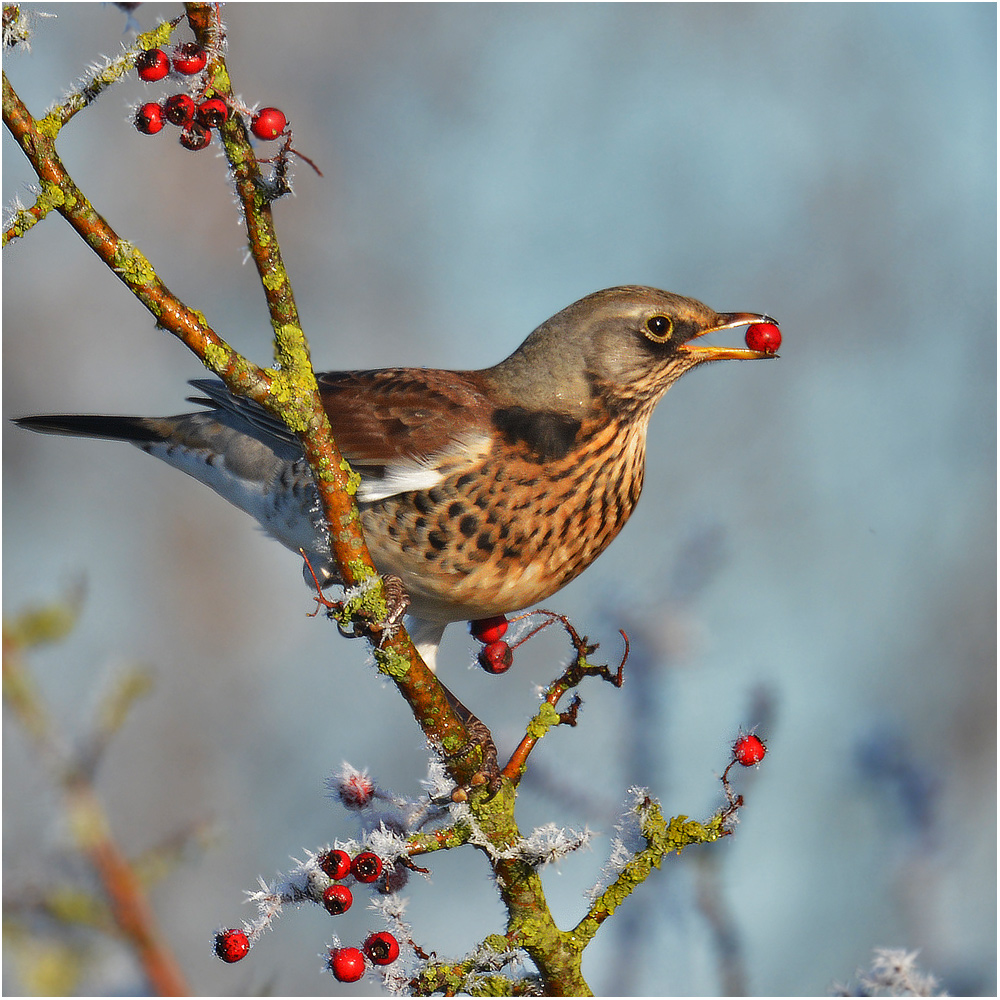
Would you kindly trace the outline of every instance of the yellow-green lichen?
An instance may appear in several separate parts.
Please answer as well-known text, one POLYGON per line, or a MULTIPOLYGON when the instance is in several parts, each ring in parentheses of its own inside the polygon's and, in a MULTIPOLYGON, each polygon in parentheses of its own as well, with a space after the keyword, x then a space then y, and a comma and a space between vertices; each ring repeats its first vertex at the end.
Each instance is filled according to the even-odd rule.
POLYGON ((62 206, 66 203, 67 199, 65 194, 59 186, 52 182, 46 181, 43 185, 36 203, 47 212, 53 208, 57 208, 62 206))
POLYGON ((123 277, 128 284, 134 286, 145 286, 154 282, 157 276, 154 268, 145 256, 136 247, 124 240, 120 240, 116 248, 112 261, 112 268, 123 277))
POLYGON ((351 579, 357 584, 369 579, 377 574, 366 562, 360 559, 349 560, 347 564, 347 569, 351 579))
POLYGON ((347 474, 347 481, 344 487, 345 491, 351 496, 355 496, 361 484, 361 475, 353 470, 346 459, 342 459, 340 466, 341 471, 347 474))
POLYGON ((713 842, 723 835, 723 817, 721 813, 714 816, 705 824, 689 819, 683 815, 675 816, 667 823, 664 819, 658 805, 653 803, 643 808, 646 814, 642 816, 641 829, 652 849, 662 854, 673 852, 680 853, 687 845, 713 842))
POLYGON ((38 132, 50 139, 54 140, 57 136, 62 127, 62 123, 54 113, 45 116, 45 117, 36 121, 36 128, 38 132))
POLYGON ((164 45, 169 41, 173 32, 177 26, 179 19, 178 21, 168 22, 163 22, 152 29, 138 36, 136 42, 136 49, 143 50, 154 48, 164 45))
POLYGON ((300 379, 305 371, 311 371, 308 347, 303 329, 297 324, 285 323, 274 325, 274 347, 276 360, 286 375, 291 376, 294 372, 300 379))
POLYGON ((374 649, 374 656, 380 672, 395 679, 402 679, 410 671, 410 663, 407 658, 390 649, 374 649))
POLYGON ((266 273, 262 279, 263 286, 270 291, 276 290, 287 281, 287 273, 282 266, 266 273))
POLYGON ((453 996, 462 991, 466 978, 466 974, 438 965, 433 966, 427 965, 418 977, 418 982, 425 984, 425 989, 430 989, 436 993, 441 993, 446 996, 453 996))
POLYGON ((551 704, 546 701, 541 706, 537 714, 528 724, 525 731, 530 738, 541 739, 551 727, 559 723, 559 715, 551 704))
POLYGON ((218 374, 223 373, 227 368, 232 355, 231 349, 215 343, 210 343, 205 346, 203 354, 203 363, 212 371, 218 374))
POLYGON ((491 934, 486 937, 482 943, 484 947, 496 953, 501 954, 511 949, 510 943, 503 935, 497 934, 491 934))
POLYGON ((388 611, 382 588, 378 586, 367 585, 357 588, 357 592, 344 601, 342 615, 338 615, 345 624, 358 618, 374 623, 386 621, 388 611))

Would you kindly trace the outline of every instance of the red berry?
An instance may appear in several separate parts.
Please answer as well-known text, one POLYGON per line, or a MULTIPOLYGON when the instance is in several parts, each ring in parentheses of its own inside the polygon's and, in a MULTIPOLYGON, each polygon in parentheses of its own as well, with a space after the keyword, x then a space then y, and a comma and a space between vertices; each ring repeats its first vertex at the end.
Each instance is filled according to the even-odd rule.
POLYGON ((365 975, 365 963, 364 956, 358 948, 334 948, 329 950, 329 967, 335 978, 341 982, 356 982, 365 975))
POLYGON ((146 82, 156 82, 166 77, 170 69, 170 60, 162 50, 158 49, 145 50, 136 57, 135 64, 139 78, 146 82))
POLYGON ((163 106, 165 116, 171 124, 183 127, 189 125, 193 120, 195 112, 195 101, 186 94, 175 94, 166 100, 163 106))
POLYGON ((137 109, 134 119, 134 124, 137 130, 144 134, 153 135, 161 131, 164 125, 164 110, 159 104, 150 102, 143 105, 137 109))
POLYGON ((480 652, 478 658, 480 665, 488 672, 495 674, 501 674, 505 672, 511 667, 513 660, 513 652, 507 643, 501 639, 488 643, 480 652))
POLYGON ((285 129, 287 125, 287 120, 284 114, 278 109, 269 107, 260 110, 253 117, 251 124, 251 130, 255 136, 263 140, 272 140, 278 137, 285 129))
POLYGON ((326 875, 335 881, 345 878, 351 871, 351 859, 347 852, 337 849, 333 849, 319 856, 318 863, 326 875))
POLYGON ((363 949, 368 958, 376 965, 389 965, 398 958, 400 951, 399 945, 395 937, 387 932, 378 932, 370 935, 364 943, 363 949))
POLYGON ((382 872, 382 861, 377 855, 371 852, 363 852, 354 858, 351 865, 352 874, 359 882, 366 883, 374 882, 382 872))
POLYGON ((470 631, 473 637, 484 644, 492 643, 502 638, 508 630, 508 623, 505 615, 499 615, 470 622, 470 631))
POLYGON ((757 735, 751 734, 741 734, 734 744, 732 749, 734 759, 743 766, 747 767, 759 764, 766 754, 766 745, 757 735))
POLYGON ((215 953, 223 961, 229 963, 235 963, 246 956, 250 948, 250 944, 246 933, 240 929, 228 929, 217 933, 215 940, 215 953))
POLYGON ((339 915, 347 911, 353 903, 353 895, 348 886, 339 883, 330 885, 324 892, 322 900, 324 906, 331 915, 339 915))
POLYGON ((782 339, 780 329, 772 323, 754 323, 747 328, 745 336, 745 342, 748 348, 755 351, 772 354, 780 348, 782 339))
POLYGON ((179 140, 182 146, 192 151, 198 151, 207 147, 211 141, 211 132, 206 128, 197 122, 192 122, 184 131, 181 135, 179 140))
POLYGON ((188 42, 176 49, 173 58, 173 64, 177 72, 187 75, 199 74, 205 67, 207 62, 207 52, 194 42, 188 42))
POLYGON ((218 98, 211 98, 198 105, 197 112, 198 121, 207 128, 219 128, 228 118, 229 110, 225 102, 218 98))

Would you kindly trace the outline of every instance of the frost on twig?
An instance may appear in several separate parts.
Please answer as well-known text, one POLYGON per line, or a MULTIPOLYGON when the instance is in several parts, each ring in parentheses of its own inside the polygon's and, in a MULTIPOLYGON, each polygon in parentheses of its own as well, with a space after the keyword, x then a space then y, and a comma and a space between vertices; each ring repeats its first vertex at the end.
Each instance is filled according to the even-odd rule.
POLYGON ((946 996, 946 992, 938 992, 939 982, 933 975, 921 971, 916 964, 918 951, 908 952, 904 949, 876 948, 870 969, 866 971, 858 971, 858 986, 855 988, 836 986, 832 995, 869 997, 884 996, 915 996, 919 997, 946 996))

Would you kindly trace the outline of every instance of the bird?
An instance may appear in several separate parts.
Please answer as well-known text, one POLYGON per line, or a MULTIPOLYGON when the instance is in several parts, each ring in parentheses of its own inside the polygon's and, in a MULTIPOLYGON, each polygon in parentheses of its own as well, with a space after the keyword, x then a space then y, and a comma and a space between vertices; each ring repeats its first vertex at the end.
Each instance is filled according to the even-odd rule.
MULTIPOLYGON (((774 352, 698 343, 706 334, 775 321, 766 314, 716 311, 694 299, 649 287, 632 285, 604 289, 583 297, 538 326, 510 356, 489 368, 474 370, 395 368, 319 373, 316 381, 339 448, 361 478, 356 497, 367 543, 379 573, 400 578, 409 601, 405 624, 425 662, 435 670, 437 649, 448 623, 481 620, 538 605, 582 573, 621 531, 640 497, 644 479, 647 426, 655 406, 678 377, 708 361, 773 359, 774 352)), ((340 582, 312 473, 295 435, 254 401, 232 395, 219 379, 197 379, 190 382, 201 395, 187 398, 202 409, 173 416, 37 415, 14 421, 33 431, 126 441, 190 475, 257 520, 265 531, 291 550, 306 555, 306 580, 313 572, 322 586, 340 582)))

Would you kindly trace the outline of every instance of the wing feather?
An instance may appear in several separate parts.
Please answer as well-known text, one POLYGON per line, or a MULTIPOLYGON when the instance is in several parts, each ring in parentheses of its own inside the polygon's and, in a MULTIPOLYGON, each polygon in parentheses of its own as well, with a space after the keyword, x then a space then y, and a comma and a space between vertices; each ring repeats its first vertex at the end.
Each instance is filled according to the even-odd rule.
MULTIPOLYGON (((478 373, 420 369, 381 369, 368 371, 333 372, 317 374, 320 393, 337 442, 344 455, 362 476, 359 499, 370 502, 399 493, 432 488, 444 479, 440 467, 444 458, 450 473, 481 458, 490 445, 490 415, 494 411, 478 373)), ((296 437, 280 422, 252 400, 232 396, 221 381, 200 378, 190 383, 207 398, 191 397, 191 401, 241 416, 250 426, 250 433, 262 440, 297 445, 296 437)))

